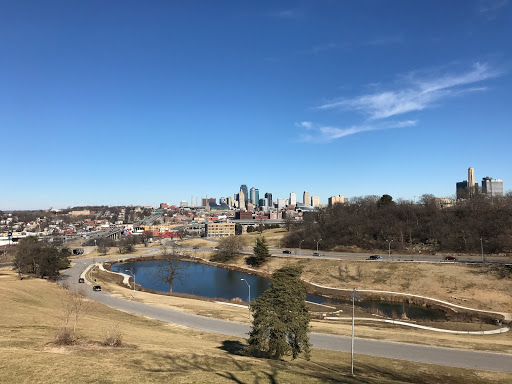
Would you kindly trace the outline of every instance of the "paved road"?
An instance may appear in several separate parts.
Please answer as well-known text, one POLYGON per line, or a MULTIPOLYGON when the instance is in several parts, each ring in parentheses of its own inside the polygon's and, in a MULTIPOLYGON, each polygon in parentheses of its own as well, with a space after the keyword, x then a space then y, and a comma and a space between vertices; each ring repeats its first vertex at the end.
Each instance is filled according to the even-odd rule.
MULTIPOLYGON (((356 338, 355 345, 355 353, 375 356, 379 356, 403 360, 473 369, 512 372, 512 355, 433 347, 403 343, 356 338)), ((75 260, 76 264, 63 275, 61 282, 68 282, 72 289, 86 286, 87 290, 87 296, 96 301, 118 309, 163 321, 228 336, 246 338, 249 331, 249 325, 200 316, 172 310, 155 307, 142 303, 115 298, 105 292, 93 292, 90 286, 78 283, 79 276, 92 260, 75 260)), ((346 352, 350 352, 350 337, 311 333, 310 338, 312 345, 316 348, 346 352)))
MULTIPOLYGON (((312 258, 350 260, 367 260, 370 255, 374 255, 377 253, 355 253, 324 251, 319 251, 320 256, 312 256, 315 250, 269 247, 269 250, 272 256, 288 257, 293 258, 297 257, 302 258, 312 258), (283 253, 284 249, 291 250, 290 254, 283 253)), ((379 254, 383 261, 389 261, 394 262, 403 261, 426 262, 443 262, 445 256, 441 254, 437 255, 399 254, 393 254, 389 255, 386 251, 379 254)), ((484 256, 486 263, 501 264, 512 264, 512 256, 503 257, 495 256, 484 256)), ((472 255, 462 255, 457 257, 459 262, 470 263, 482 263, 482 256, 472 255)), ((181 246, 178 243, 179 248, 185 251, 212 251, 213 248, 199 248, 195 250, 191 247, 181 246)), ((246 254, 253 254, 252 248, 245 248, 240 252, 246 254)))

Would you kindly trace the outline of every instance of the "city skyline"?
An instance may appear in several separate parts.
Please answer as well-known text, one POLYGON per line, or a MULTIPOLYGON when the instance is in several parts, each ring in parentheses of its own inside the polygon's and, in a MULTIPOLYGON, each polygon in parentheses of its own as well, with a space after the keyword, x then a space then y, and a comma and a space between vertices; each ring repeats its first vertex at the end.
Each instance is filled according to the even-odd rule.
POLYGON ((512 141, 510 100, 512 96, 512 3, 508 1, 454 1, 338 2, 320 1, 230 2, 134 2, 80 3, 51 0, 44 2, 7 2, 0 15, 4 58, 0 65, 0 125, 3 165, 0 210, 96 205, 154 205, 166 201, 178 204, 195 196, 232 196, 244 179, 259 190, 259 197, 270 191, 274 198, 287 198, 293 190, 301 203, 303 190, 318 197, 325 206, 330 196, 390 195, 396 198, 413 199, 425 194, 453 198, 455 182, 465 179, 468 166, 476 170, 475 182, 489 176, 503 180, 505 194, 512 176, 508 151, 512 141))

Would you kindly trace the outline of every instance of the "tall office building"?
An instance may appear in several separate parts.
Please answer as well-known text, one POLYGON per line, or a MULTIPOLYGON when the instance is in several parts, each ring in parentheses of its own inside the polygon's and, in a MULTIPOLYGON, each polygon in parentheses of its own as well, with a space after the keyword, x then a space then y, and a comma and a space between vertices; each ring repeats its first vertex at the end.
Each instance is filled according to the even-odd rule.
POLYGON ((475 189, 475 182, 474 169, 470 167, 469 169, 468 167, 468 180, 467 178, 468 184, 468 192, 470 197, 474 195, 476 190, 475 189))
POLYGON ((203 207, 207 206, 210 202, 216 203, 216 198, 209 198, 205 197, 207 198, 202 198, 201 201, 202 201, 202 205, 203 207))
POLYGON ((311 199, 311 205, 314 207, 319 207, 320 205, 319 200, 319 196, 312 196, 311 199))
POLYGON ((296 200, 296 196, 294 192, 291 192, 290 195, 289 201, 289 205, 296 205, 297 201, 296 200))
POLYGON ((345 200, 344 196, 340 195, 336 196, 329 197, 328 202, 329 207, 333 207, 336 204, 344 204, 345 200))
POLYGON ((243 189, 241 188, 239 193, 238 196, 238 208, 241 210, 246 210, 246 204, 245 195, 243 189))
POLYGON ((255 206, 257 206, 259 203, 259 190, 253 187, 252 187, 250 191, 250 202, 255 206))
POLYGON ((310 198, 309 193, 308 191, 304 191, 303 196, 303 205, 306 206, 310 206, 310 198))
POLYGON ((233 207, 233 199, 230 197, 228 197, 226 203, 231 210, 233 207))
POLYGON ((278 197, 277 202, 278 207, 276 208, 280 209, 278 210, 286 208, 286 206, 287 200, 285 199, 279 199, 278 197))
POLYGON ((263 199, 259 199, 259 206, 264 208, 268 207, 267 203, 267 199, 261 198, 263 199))
POLYGON ((482 179, 482 193, 489 195, 491 197, 499 196, 503 196, 503 180, 497 179, 493 179, 490 177, 486 177, 482 179))
POLYGON ((265 199, 267 199, 267 206, 272 207, 273 207, 272 193, 267 192, 266 194, 265 192, 265 199))
POLYGON ((244 203, 246 207, 249 199, 249 196, 248 192, 247 185, 243 184, 240 188, 244 195, 244 203))
POLYGON ((474 196, 478 191, 478 183, 475 183, 474 168, 468 168, 468 179, 461 182, 456 182, 456 193, 457 199, 461 199, 470 198, 474 196))
POLYGON ((467 180, 463 180, 465 181, 457 182, 456 185, 456 198, 459 199, 464 199, 468 197, 468 184, 467 180))

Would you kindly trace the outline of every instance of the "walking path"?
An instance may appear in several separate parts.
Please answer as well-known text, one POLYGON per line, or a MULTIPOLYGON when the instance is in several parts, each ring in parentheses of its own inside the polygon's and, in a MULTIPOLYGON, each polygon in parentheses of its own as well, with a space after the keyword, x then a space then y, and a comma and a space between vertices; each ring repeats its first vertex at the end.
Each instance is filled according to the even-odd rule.
MULTIPOLYGON (((368 339, 356 338, 355 345, 355 353, 433 364, 473 369, 512 372, 512 355, 437 347, 368 339)), ((117 309, 162 321, 181 325, 196 329, 225 335, 229 337, 246 338, 250 329, 249 325, 205 317, 169 309, 160 308, 134 301, 125 300, 113 297, 108 292, 99 292, 87 291, 86 296, 91 299, 117 309)), ((314 333, 309 333, 310 341, 315 348, 346 352, 350 352, 351 337, 314 333)), ((76 260, 76 264, 67 271, 62 277, 62 282, 67 282, 71 289, 79 289, 78 278, 90 264, 92 260, 76 260)))

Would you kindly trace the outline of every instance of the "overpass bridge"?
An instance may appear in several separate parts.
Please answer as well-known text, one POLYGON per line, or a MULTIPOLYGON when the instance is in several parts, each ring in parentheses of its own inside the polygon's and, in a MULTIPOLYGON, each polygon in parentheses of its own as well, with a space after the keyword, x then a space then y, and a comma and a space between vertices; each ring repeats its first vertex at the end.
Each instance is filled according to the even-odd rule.
MULTIPOLYGON (((94 232, 86 235, 86 241, 81 245, 84 246, 91 245, 95 245, 101 240, 108 238, 114 240, 118 240, 121 236, 124 230, 122 226, 94 232)), ((150 225, 160 218, 163 215, 160 213, 155 213, 133 224, 133 228, 136 229, 143 225, 150 225)))

